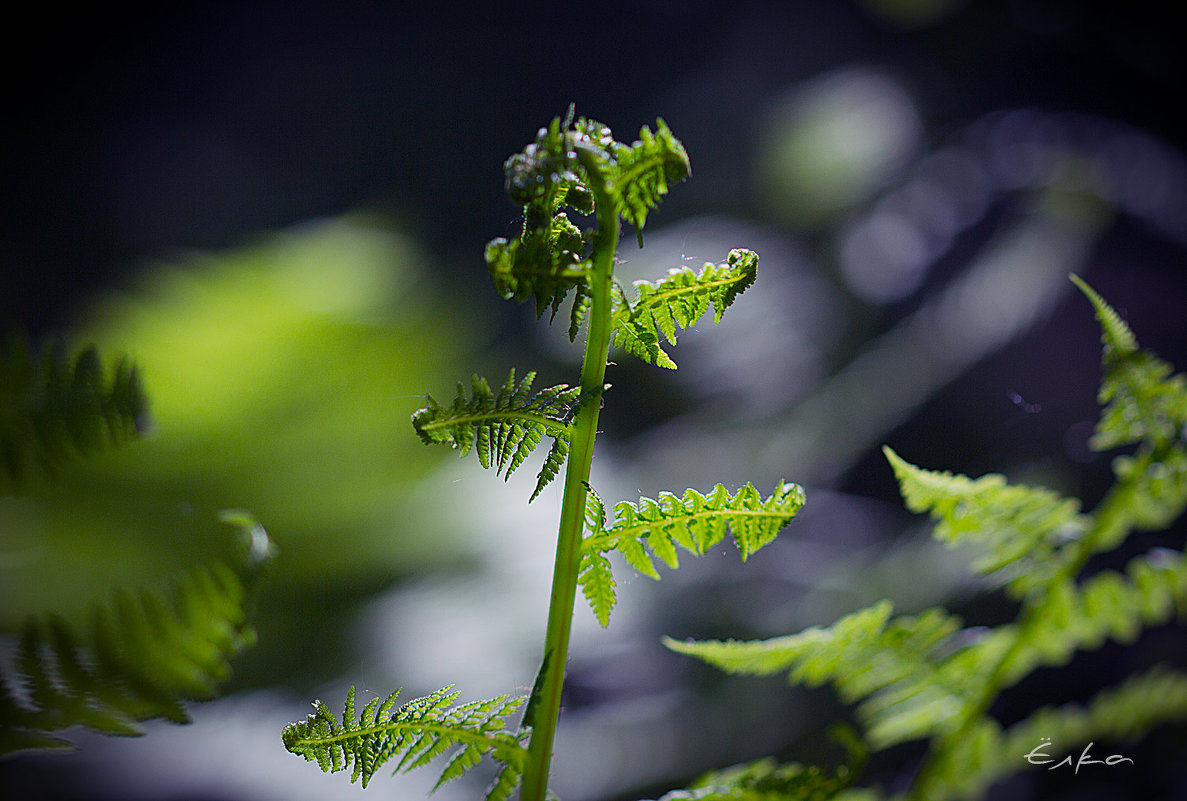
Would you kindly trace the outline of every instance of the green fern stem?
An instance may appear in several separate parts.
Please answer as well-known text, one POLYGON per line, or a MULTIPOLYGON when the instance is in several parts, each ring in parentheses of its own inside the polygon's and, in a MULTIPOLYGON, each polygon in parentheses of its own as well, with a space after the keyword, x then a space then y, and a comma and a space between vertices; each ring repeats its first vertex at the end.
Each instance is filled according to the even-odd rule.
POLYGON ((611 335, 611 294, 613 267, 620 233, 619 213, 615 202, 607 190, 599 156, 583 143, 573 143, 578 157, 588 174, 589 186, 594 196, 597 223, 588 285, 591 299, 580 386, 583 393, 589 393, 591 400, 583 405, 574 420, 570 454, 566 470, 545 644, 543 670, 531 722, 533 726, 520 796, 521 801, 545 801, 554 739, 559 715, 581 559, 587 488, 601 402, 596 396, 603 388, 611 335))

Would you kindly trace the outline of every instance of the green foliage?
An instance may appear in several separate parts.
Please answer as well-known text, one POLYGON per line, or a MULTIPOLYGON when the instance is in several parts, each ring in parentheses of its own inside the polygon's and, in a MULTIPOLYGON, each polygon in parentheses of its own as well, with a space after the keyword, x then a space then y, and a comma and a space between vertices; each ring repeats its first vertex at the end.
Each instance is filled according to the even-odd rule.
POLYGON ((466 353, 480 322, 473 312, 445 302, 432 259, 387 221, 355 213, 261 234, 230 250, 176 253, 128 278, 118 293, 104 293, 88 303, 67 343, 94 343, 110 371, 119 352, 131 355, 151 397, 151 435, 65 463, 51 477, 29 475, 18 496, 0 500, 0 629, 16 638, 29 615, 54 611, 75 628, 85 625, 92 602, 106 600, 115 586, 154 586, 197 565, 232 559, 217 512, 230 505, 246 507, 276 535, 283 531, 284 556, 271 566, 253 617, 261 638, 247 660, 237 660, 236 687, 262 686, 297 664, 316 682, 347 668, 350 634, 340 620, 383 585, 434 566, 456 564, 471 548, 466 532, 428 509, 423 496, 440 491, 438 465, 451 454, 444 448, 428 449, 406 432, 408 414, 435 388, 451 392, 466 353), (307 659, 308 638, 320 641, 317 658, 307 659))
POLYGON ((993 628, 970 627, 941 608, 892 619, 889 600, 846 616, 833 625, 764 641, 684 642, 667 639, 668 648, 697 657, 729 672, 762 675, 787 672, 790 682, 811 685, 831 683, 845 702, 855 704, 870 747, 880 750, 908 740, 928 739, 929 756, 906 797, 912 799, 975 798, 994 781, 1023 767, 1022 758, 1045 739, 1065 748, 1104 738, 1138 738, 1158 723, 1187 719, 1187 674, 1160 667, 1096 695, 1085 704, 1042 710, 1005 730, 987 711, 997 695, 1041 666, 1064 666, 1077 651, 1098 648, 1107 640, 1132 643, 1145 627, 1187 618, 1187 554, 1161 548, 1131 560, 1124 572, 1105 570, 1081 577, 1089 557, 1118 546, 1131 530, 1169 525, 1187 503, 1187 482, 1184 478, 1184 437, 1187 430, 1187 381, 1162 361, 1142 350, 1119 316, 1079 279, 1074 279, 1094 305, 1103 330, 1102 412, 1092 444, 1099 450, 1136 443, 1136 452, 1114 458, 1116 484, 1092 513, 1081 513, 1079 502, 1041 488, 1008 484, 1002 476, 969 477, 920 469, 885 449, 909 509, 932 514, 936 538, 949 544, 974 547, 973 571, 987 576, 1021 604, 1017 620, 993 628))
POLYGON ((1136 443, 1140 444, 1135 453, 1116 457, 1112 465, 1119 480, 1116 491, 1127 496, 1124 503, 1118 503, 1118 519, 1108 521, 1109 528, 1100 534, 1104 545, 1114 546, 1131 526, 1140 529, 1158 529, 1167 526, 1180 515, 1187 504, 1187 446, 1184 442, 1187 430, 1187 376, 1174 374, 1171 366, 1151 353, 1139 349, 1134 335, 1116 313, 1082 280, 1073 278, 1092 303, 1102 327, 1104 377, 1098 397, 1104 408, 1091 443, 1093 448, 1101 451, 1136 443))
MULTIPOLYGON (((159 717, 183 724, 188 720, 182 701, 210 699, 230 674, 229 659, 255 641, 247 616, 250 585, 272 550, 264 530, 243 512, 230 512, 224 520, 239 529, 242 547, 236 570, 219 562, 188 571, 176 582, 170 597, 151 589, 118 589, 111 605, 94 607, 84 634, 56 613, 28 617, 16 651, 17 687, 0 677, 0 756, 27 749, 64 749, 72 744, 59 733, 77 725, 108 735, 134 736, 143 733, 138 722, 159 717)), ((14 335, 0 356, 0 495, 24 488, 35 468, 52 478, 68 460, 129 442, 145 427, 148 403, 135 366, 122 358, 107 372, 92 345, 70 360, 60 339, 34 359, 25 340, 14 335)))
POLYGON ((613 143, 610 148, 616 167, 609 179, 620 198, 619 214, 635 228, 639 247, 642 247, 642 232, 648 213, 655 208, 668 191, 669 183, 682 181, 690 175, 691 168, 687 153, 662 119, 658 119, 654 136, 646 125, 641 128, 639 139, 628 147, 613 143))
MULTIPOLYGON (((1187 720, 1187 676, 1163 666, 1156 667, 1133 675, 1116 687, 1102 690, 1086 703, 1071 703, 1058 707, 1042 707, 1018 723, 1005 728, 988 716, 981 717, 966 730, 962 738, 948 741, 944 750, 935 752, 926 779, 926 787, 936 794, 929 797, 977 798, 994 782, 1017 771, 1024 756, 1035 753, 1033 765, 1042 766, 1040 747, 1046 745, 1045 755, 1053 762, 1061 760, 1072 747, 1102 742, 1135 742, 1158 725, 1187 720)), ((1095 758, 1103 758, 1101 745, 1095 758)))
POLYGON ((915 512, 930 512, 937 523, 934 534, 937 539, 950 545, 969 544, 979 552, 971 564, 975 572, 993 577, 1008 587, 1012 594, 1021 596, 1045 586, 1077 552, 1071 545, 1088 528, 1089 518, 1079 513, 1079 500, 1063 498, 1044 488, 1008 485, 1003 475, 991 474, 974 480, 944 472, 925 471, 909 464, 888 447, 883 450, 895 473, 907 508, 915 512))
POLYGON ((474 374, 470 398, 466 397, 464 386, 459 381, 455 398, 449 409, 442 407, 431 395, 426 398, 427 405, 413 413, 412 422, 417 433, 425 444, 446 444, 464 456, 474 449, 483 468, 493 467, 508 479, 546 435, 553 437, 553 444, 539 473, 532 499, 555 477, 568 453, 573 417, 582 399, 580 389, 561 384, 532 393, 530 389, 536 374, 530 371, 517 385, 513 368, 496 396, 485 379, 474 374))
POLYGON ((720 642, 688 643, 666 640, 665 645, 676 651, 690 654, 731 673, 766 675, 788 671, 791 681, 814 687, 831 681, 847 704, 864 699, 858 708, 871 746, 877 749, 943 731, 952 720, 965 696, 977 689, 978 680, 965 652, 945 660, 961 621, 936 608, 917 615, 891 619, 892 605, 886 600, 872 607, 846 616, 830 628, 813 628, 795 635, 756 642, 720 642))
POLYGON ((21 336, 11 335, 0 350, 0 494, 12 493, 35 469, 52 474, 64 462, 76 456, 86 456, 106 447, 121 445, 136 437, 147 424, 148 405, 137 368, 127 359, 118 359, 113 368, 106 369, 93 345, 70 358, 61 339, 53 342, 36 357, 31 354, 29 343, 21 336))
POLYGON ((224 519, 240 529, 243 558, 236 571, 219 562, 186 572, 174 585, 171 600, 158 591, 144 589, 136 593, 120 588, 111 605, 95 607, 85 636, 76 633, 57 615, 29 619, 18 648, 17 667, 27 698, 22 699, 0 678, 0 755, 24 749, 69 748, 71 744, 56 732, 79 725, 107 735, 133 736, 143 733, 137 722, 160 717, 180 724, 189 721, 182 700, 208 700, 230 676, 229 658, 254 643, 256 633, 248 621, 248 609, 254 577, 273 552, 264 530, 243 512, 231 512, 224 519))
POLYGON ((677 546, 697 556, 704 555, 730 532, 744 560, 775 538, 781 528, 788 524, 805 502, 803 490, 798 485, 781 482, 766 499, 749 483, 732 494, 719 483, 707 496, 688 488, 681 497, 668 492, 660 493, 658 499, 640 498, 638 503, 623 501, 614 505, 614 521, 608 526, 604 504, 591 488, 587 497, 586 525, 589 531, 583 542, 579 581, 585 595, 602 626, 606 626, 616 599, 610 564, 603 554, 617 550, 633 568, 654 579, 659 580, 652 554, 673 569, 678 567, 677 546))
POLYGON ((849 792, 849 787, 862 770, 868 756, 868 750, 847 725, 833 726, 831 735, 845 746, 848 752, 846 761, 830 770, 794 762, 781 764, 770 757, 712 772, 701 777, 686 790, 677 790, 666 794, 658 801, 820 801, 841 797, 850 801, 860 801, 860 791, 849 792))
POLYGON ((751 251, 736 249, 731 251, 725 264, 717 265, 706 263, 698 274, 688 268, 671 269, 667 277, 655 284, 645 281, 636 282, 637 297, 632 305, 619 290, 616 296, 616 309, 612 318, 613 343, 647 362, 675 370, 677 365, 660 346, 660 334, 671 344, 676 344, 676 327, 690 328, 713 306, 715 323, 720 322, 725 310, 756 280, 758 256, 751 251))
POLYGON ((1159 549, 1130 561, 1124 573, 1111 570, 1101 571, 1079 583, 1067 576, 1052 581, 1041 604, 1036 606, 1025 631, 1008 630, 1026 647, 1018 647, 1001 666, 1004 683, 1009 684, 1041 666, 1066 664, 1079 649, 1095 649, 1108 640, 1131 644, 1145 627, 1162 624, 1174 619, 1187 620, 1187 560, 1182 552, 1159 549))
POLYGON ((503 697, 451 707, 459 693, 447 687, 421 698, 404 703, 393 711, 400 689, 383 699, 374 698, 355 716, 355 687, 349 689, 342 718, 338 719, 321 700, 314 702, 315 711, 304 721, 288 724, 281 736, 287 750, 317 763, 324 772, 336 772, 352 768, 351 783, 360 780, 365 788, 376 771, 393 758, 400 757, 393 772, 412 771, 455 747, 435 786, 459 777, 488 753, 503 764, 499 775, 486 796, 487 801, 502 801, 508 797, 527 755, 517 735, 505 730, 505 719, 519 708, 525 699, 503 697))
POLYGON ((834 798, 836 794, 847 787, 850 777, 843 767, 834 775, 815 766, 807 766, 797 763, 777 764, 773 758, 765 758, 751 763, 715 772, 700 779, 687 790, 674 791, 664 795, 659 801, 813 801, 834 798))

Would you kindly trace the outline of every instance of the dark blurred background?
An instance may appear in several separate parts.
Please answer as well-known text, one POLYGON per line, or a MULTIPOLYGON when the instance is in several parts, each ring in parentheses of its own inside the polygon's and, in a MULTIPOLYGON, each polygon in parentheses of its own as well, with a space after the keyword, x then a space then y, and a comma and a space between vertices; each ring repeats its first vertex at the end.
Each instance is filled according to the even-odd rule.
MULTIPOLYGON (((690 561, 658 583, 627 582, 607 632, 581 608, 556 766, 558 793, 568 801, 653 797, 706 769, 774 752, 787 759, 831 759, 818 734, 842 710, 826 692, 800 693, 780 681, 726 680, 663 651, 657 637, 772 636, 827 622, 885 596, 903 613, 944 602, 980 624, 1009 614, 902 510, 881 443, 921 466, 1041 483, 1094 504, 1110 481, 1108 458, 1087 450, 1099 377, 1098 333, 1088 305, 1065 278, 1078 272, 1124 314, 1142 343, 1181 368, 1186 364, 1187 132, 1182 31, 1162 4, 946 0, 642 1, 593 4, 224 3, 29 9, 7 37, 0 262, 0 323, 132 355, 143 366, 156 427, 144 442, 85 463, 0 505, 0 624, 11 633, 26 615, 52 609, 74 617, 119 585, 150 584, 226 549, 216 511, 242 505, 262 520, 282 550, 261 603, 260 646, 242 659, 228 699, 196 708, 192 727, 157 726, 136 742, 81 737, 78 755, 25 758, 0 769, 15 798, 210 801, 358 797, 359 789, 281 752, 278 730, 319 696, 336 708, 350 683, 380 694, 403 685, 410 696, 456 681, 467 700, 530 686, 543 630, 558 492, 527 506, 531 468, 509 483, 418 444, 406 420, 426 391, 447 399, 457 378, 538 368, 544 381, 573 381, 579 354, 529 312, 494 297, 481 258, 485 241, 517 231, 517 212, 503 195, 501 163, 571 103, 627 140, 662 116, 689 150, 694 173, 649 220, 644 251, 623 240, 623 278, 658 278, 667 267, 721 260, 736 245, 760 252, 760 279, 721 324, 682 336, 675 375, 616 360, 592 482, 607 500, 749 480, 766 489, 782 476, 807 486, 810 506, 778 542, 740 567, 735 554, 690 561)), ((1182 727, 1125 746, 1132 771, 1020 775, 992 791, 999 798, 1185 798, 1182 727)), ((1155 660, 1187 665, 1182 627, 1161 627, 1131 646, 1108 646, 1015 687, 994 710, 1008 721, 1037 706, 1081 700, 1155 660)), ((898 788, 920 755, 908 746, 876 759, 872 778, 898 788)), ((379 779, 369 793, 420 798, 434 777, 379 779)), ((1136 537, 1108 566, 1158 544, 1182 548, 1183 529, 1136 537)), ((447 801, 481 793, 461 783, 438 792, 447 801)))

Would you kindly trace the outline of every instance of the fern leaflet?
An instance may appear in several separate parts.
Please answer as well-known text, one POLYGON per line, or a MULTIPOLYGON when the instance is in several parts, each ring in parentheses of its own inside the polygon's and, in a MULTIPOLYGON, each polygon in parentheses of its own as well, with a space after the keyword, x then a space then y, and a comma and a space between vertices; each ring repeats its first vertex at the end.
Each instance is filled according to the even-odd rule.
POLYGON ((505 730, 505 719, 516 711, 525 699, 502 696, 484 701, 451 706, 459 695, 450 685, 427 696, 409 701, 394 709, 400 690, 391 693, 386 699, 373 698, 355 715, 355 687, 349 689, 342 718, 338 719, 321 700, 314 702, 315 711, 306 720, 289 724, 281 734, 286 750, 317 763, 324 773, 352 769, 351 781, 366 787, 377 770, 390 760, 399 757, 393 773, 406 772, 422 766, 451 749, 456 749, 441 772, 436 787, 462 775, 487 753, 504 765, 486 797, 488 801, 501 801, 511 794, 523 769, 526 753, 517 735, 505 730))
POLYGON ((937 608, 919 614, 891 619, 892 604, 884 601, 844 617, 830 628, 813 627, 798 634, 752 642, 724 641, 686 642, 664 639, 670 649, 696 657, 732 674, 767 675, 789 671, 789 680, 811 686, 832 682, 845 703, 857 703, 872 747, 879 748, 946 730, 956 718, 976 682, 973 661, 981 660, 985 654, 957 647, 961 620, 937 608))
POLYGON ((462 457, 474 449, 483 468, 493 467, 507 479, 516 470, 546 435, 553 438, 553 443, 538 474, 533 500, 558 473, 568 454, 573 418, 584 399, 579 388, 561 384, 532 393, 531 386, 536 374, 530 371, 517 385, 513 368, 498 393, 494 393, 485 379, 475 375, 472 380, 471 396, 467 398, 464 387, 459 381, 455 398, 449 409, 442 406, 430 395, 426 399, 426 406, 413 413, 412 422, 417 433, 425 444, 445 444, 460 451, 462 457))
POLYGON ((1096 741, 1134 741, 1158 725, 1187 719, 1187 675, 1160 665, 1130 677, 1118 686, 1102 690, 1086 702, 1040 708, 1024 720, 1006 729, 989 717, 982 718, 962 737, 951 741, 950 747, 942 752, 918 788, 921 798, 977 799, 993 782, 1018 771, 1020 757, 1033 756, 1036 765, 1047 764, 1042 759, 1058 760, 1075 748, 1096 741))
POLYGON ((1001 631, 1014 633, 1019 641, 1002 667, 1003 686, 1010 684, 1043 665, 1066 665, 1076 650, 1097 649, 1109 639, 1122 643, 1134 642, 1144 627, 1164 624, 1176 616, 1187 621, 1187 554, 1160 548, 1148 555, 1131 559, 1124 574, 1111 570, 1100 571, 1080 584, 1068 578, 1053 582, 1040 605, 1036 607, 1027 628, 1003 627, 1001 631))
MULTIPOLYGON (((504 298, 519 301, 534 299, 538 318, 550 307, 554 316, 569 290, 584 287, 586 265, 583 255, 585 244, 581 231, 571 223, 563 211, 551 217, 546 227, 525 232, 521 238, 510 240, 501 237, 490 241, 486 246, 485 259, 497 292, 504 298)), ((577 324, 578 314, 575 310, 573 326, 577 324)))
POLYGON ((690 175, 691 167, 687 152, 662 119, 658 119, 654 135, 646 125, 641 128, 639 139, 629 146, 615 143, 611 150, 615 163, 609 182, 610 190, 619 197, 619 214, 635 228, 639 247, 642 247, 642 232, 648 212, 657 207, 663 196, 667 194, 669 183, 682 181, 690 175))
POLYGON ((699 274, 688 268, 672 269, 666 278, 655 284, 645 281, 635 282, 637 297, 632 305, 619 290, 615 299, 615 310, 611 320, 612 343, 647 362, 669 369, 676 369, 676 364, 661 346, 661 335, 671 344, 676 344, 677 327, 686 329, 692 326, 713 307, 715 324, 720 321, 725 311, 756 279, 758 256, 750 250, 733 249, 724 264, 705 264, 699 274))
POLYGON ((834 772, 828 772, 815 765, 807 766, 797 763, 777 764, 775 759, 767 757, 754 762, 714 772, 701 778, 686 790, 668 792, 658 801, 821 801, 825 799, 834 799, 849 786, 854 778, 846 766, 841 766, 834 772))
POLYGON ((1173 367, 1147 351, 1140 350, 1132 332, 1116 312, 1090 287, 1074 275, 1072 279, 1091 301, 1102 329, 1104 377, 1098 399, 1105 407, 1092 445, 1099 451, 1147 440, 1155 449, 1183 439, 1183 426, 1187 424, 1187 377, 1181 374, 1172 375, 1173 367))
POLYGON ((10 336, 0 354, 0 493, 11 492, 35 467, 50 473, 74 455, 85 455, 111 445, 118 446, 139 435, 146 426, 148 405, 137 368, 127 359, 118 360, 108 374, 95 348, 87 347, 71 360, 60 339, 45 349, 39 357, 34 358, 24 337, 10 336))
POLYGON ((1077 551, 1066 547, 1088 529, 1090 520, 1079 512, 1079 500, 1062 498, 1047 489, 1018 485, 1009 485, 1001 475, 992 474, 973 479, 945 472, 923 470, 905 461, 888 446, 883 451, 895 472, 906 507, 913 512, 929 512, 937 522, 933 536, 950 545, 970 543, 978 547, 980 554, 971 564, 975 572, 996 577, 1018 597, 1045 586, 1077 551))
POLYGON ((668 792, 658 801, 822 801, 827 798, 836 801, 857 801, 861 796, 848 788, 862 771, 868 757, 868 748, 847 725, 839 724, 830 729, 831 738, 840 742, 847 751, 846 761, 829 770, 813 765, 805 765, 795 762, 779 764, 774 758, 769 757, 711 772, 701 777, 687 789, 668 792))
POLYGON ((261 527, 239 512, 224 519, 240 526, 248 558, 238 574, 220 562, 188 572, 175 584, 172 602, 158 592, 145 590, 137 594, 120 590, 112 607, 94 609, 87 645, 56 616, 29 620, 18 647, 17 667, 27 693, 27 703, 18 699, 0 679, 0 754, 30 748, 71 748, 71 743, 54 733, 77 724, 105 734, 133 736, 143 733, 137 722, 160 717, 180 724, 189 721, 181 700, 208 700, 230 675, 229 658, 254 643, 255 635, 247 620, 247 606, 254 576, 273 551, 261 527))
POLYGON ((772 540, 803 506, 805 499, 802 488, 795 484, 781 482, 767 499, 748 483, 732 494, 720 483, 707 496, 688 488, 681 497, 668 492, 660 493, 658 499, 640 498, 638 504, 624 501, 614 505, 614 522, 607 528, 604 504, 592 489, 588 490, 586 522, 589 532, 583 542, 579 584, 602 626, 606 626, 616 600, 610 564, 603 553, 618 550, 631 566, 654 579, 659 579, 652 554, 673 569, 678 567, 677 546, 699 556, 720 542, 729 530, 744 560, 772 540))
POLYGON ((1113 492, 1124 494, 1126 502, 1115 505, 1124 511, 1115 518, 1102 521, 1097 537, 1101 549, 1116 546, 1131 528, 1158 529, 1167 526, 1183 512, 1187 501, 1187 376, 1173 373, 1172 366, 1139 347, 1135 337, 1117 313, 1095 292, 1076 276, 1071 277, 1092 303, 1102 329, 1104 375, 1097 401, 1105 405, 1090 445, 1100 451, 1140 442, 1135 454, 1115 457, 1112 467, 1120 482, 1113 492))

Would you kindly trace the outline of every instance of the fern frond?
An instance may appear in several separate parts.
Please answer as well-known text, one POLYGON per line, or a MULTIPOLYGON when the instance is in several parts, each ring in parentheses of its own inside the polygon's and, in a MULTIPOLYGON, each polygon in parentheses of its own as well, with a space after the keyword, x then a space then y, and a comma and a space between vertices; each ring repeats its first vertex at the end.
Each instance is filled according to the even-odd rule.
POLYGON ((687 152, 662 119, 658 119, 654 135, 646 125, 641 128, 639 139, 629 146, 616 144, 611 151, 616 164, 608 183, 610 191, 618 197, 620 215, 635 228, 639 246, 642 247, 642 232, 648 212, 657 207, 663 196, 667 194, 670 183, 682 181, 690 175, 691 167, 687 152))
POLYGON ((946 472, 924 470, 905 461, 888 446, 882 449, 894 472, 907 509, 919 513, 928 512, 937 523, 933 536, 949 545, 973 544, 980 553, 971 563, 974 572, 991 576, 1003 584, 1017 597, 1044 586, 1077 551, 1066 547, 1088 529, 1091 520, 1079 513, 1080 501, 1060 496, 1044 488, 1008 484, 1002 475, 991 474, 975 479, 946 472))
POLYGON ((919 614, 891 619, 892 604, 884 601, 842 618, 831 628, 812 627, 798 634, 759 641, 719 641, 685 642, 667 638, 663 641, 669 649, 696 657, 728 673, 762 675, 788 672, 790 681, 812 687, 831 682, 846 703, 857 703, 871 746, 878 748, 948 730, 976 682, 976 661, 984 661, 984 654, 959 646, 960 619, 936 608, 919 614))
MULTIPOLYGON (((27 700, 18 699, 0 677, 0 755, 23 748, 71 748, 70 742, 55 733, 73 726, 82 726, 104 734, 134 736, 143 733, 137 722, 160 717, 182 724, 188 720, 182 701, 210 699, 230 674, 229 659, 255 642, 255 632, 246 619, 251 580, 272 550, 265 540, 262 552, 259 547, 249 549, 251 560, 242 565, 239 574, 220 562, 187 572, 174 586, 171 600, 157 591, 118 592, 113 605, 94 609, 86 642, 56 616, 29 620, 20 642, 16 662, 27 700)), ((240 532, 259 546, 263 529, 253 522, 240 532)))
POLYGON ((459 694, 450 685, 422 698, 414 699, 394 709, 400 689, 383 699, 374 698, 355 715, 355 687, 349 689, 342 718, 337 718, 321 700, 314 702, 315 711, 305 720, 287 725, 281 735, 286 750, 317 763, 324 773, 352 769, 351 782, 360 781, 365 788, 377 770, 390 760, 398 758, 393 773, 408 772, 455 748, 439 777, 436 787, 458 777, 488 754, 504 766, 487 796, 488 801, 506 799, 518 781, 527 755, 517 736, 506 730, 506 718, 515 712, 525 699, 502 696, 489 700, 452 706, 459 694))
POLYGON ((9 492, 36 469, 50 473, 73 456, 89 454, 106 447, 121 445, 138 436, 147 424, 148 404, 136 366, 122 358, 106 369, 94 347, 87 347, 71 359, 60 339, 44 349, 38 358, 32 355, 27 340, 15 334, 7 339, 0 354, 0 494, 9 492))
POLYGON ((862 796, 853 795, 841 796, 854 778, 844 765, 833 772, 814 765, 807 766, 799 763, 778 764, 774 758, 767 758, 707 774, 686 790, 679 790, 666 793, 657 801, 816 801, 848 799, 854 801, 862 796))
POLYGON ((1131 562, 1124 576, 1112 570, 1099 573, 1078 587, 1069 579, 1051 585, 1027 626, 1005 625, 969 641, 972 631, 960 632, 960 620, 937 609, 892 620, 889 600, 842 618, 832 628, 810 628, 799 634, 751 642, 685 642, 665 640, 670 649, 696 657, 732 674, 768 675, 787 671, 792 682, 815 686, 831 681, 844 702, 857 703, 872 746, 880 748, 914 738, 944 733, 968 706, 986 673, 998 669, 1000 687, 1008 686, 1042 665, 1065 665, 1076 650, 1097 648, 1107 639, 1132 643, 1143 627, 1165 623, 1176 614, 1187 620, 1187 558, 1180 552, 1157 552, 1154 557, 1138 557, 1131 562))
POLYGON ((1100 451, 1146 440, 1157 449, 1183 437, 1183 427, 1187 422, 1187 377, 1181 374, 1172 375, 1174 367, 1150 353, 1139 348, 1136 338, 1114 309, 1077 276, 1071 278, 1093 304, 1102 332, 1104 378, 1097 400, 1105 406, 1092 445, 1100 451))
MULTIPOLYGON (((592 199, 580 178, 570 146, 574 137, 591 138, 591 123, 583 119, 577 122, 574 132, 574 109, 571 105, 565 118, 555 117, 548 126, 538 129, 535 140, 518 153, 511 156, 504 163, 505 189, 509 198, 514 204, 533 211, 542 210, 551 213, 565 203, 570 203, 582 213, 592 212, 592 199)), ((611 140, 608 128, 604 134, 611 140)))
POLYGON ((1130 561, 1124 574, 1113 570, 1101 571, 1079 585, 1070 578, 1053 583, 1027 628, 1004 627, 1020 638, 1003 667, 1004 685, 1012 683, 1040 666, 1056 666, 1066 664, 1077 650, 1094 650, 1110 639, 1124 644, 1135 641, 1144 627, 1164 624, 1176 616, 1187 621, 1187 555, 1181 552, 1160 549, 1130 561))
POLYGON ((488 243, 484 258, 499 295, 519 302, 534 299, 537 318, 550 308, 553 317, 571 289, 578 291, 570 319, 570 339, 574 341, 588 302, 586 286, 591 238, 570 221, 564 207, 586 216, 594 211, 593 194, 589 187, 589 174, 577 150, 595 152, 606 190, 615 206, 614 211, 634 226, 642 246, 642 231, 648 212, 657 206, 671 183, 686 178, 690 170, 687 152, 661 119, 654 134, 644 125, 637 141, 630 145, 615 141, 609 127, 588 118, 574 119, 572 106, 564 120, 555 117, 549 126, 539 129, 535 140, 519 153, 512 155, 504 164, 506 190, 512 202, 523 208, 524 221, 521 233, 516 239, 497 238, 488 243))
MULTIPOLYGON (((506 191, 512 202, 523 208, 524 222, 520 235, 515 239, 496 238, 487 245, 485 258, 496 289, 502 297, 520 302, 534 298, 537 318, 550 306, 553 316, 570 290, 583 288, 586 280, 588 242, 585 235, 560 209, 566 206, 583 215, 593 212, 593 196, 586 184, 585 174, 572 148, 576 140, 596 147, 602 138, 613 139, 606 128, 604 138, 595 123, 583 119, 574 124, 571 106, 565 120, 554 118, 550 125, 539 129, 536 140, 522 151, 508 158, 504 165, 506 191)), ((580 305, 575 305, 571 322, 571 340, 580 319, 580 305)))
POLYGON ((671 344, 676 344, 677 328, 688 329, 713 308, 715 324, 720 321, 725 311, 756 279, 758 256, 750 250, 733 249, 724 264, 706 263, 698 274, 689 268, 671 269, 667 277, 655 284, 645 281, 635 282, 637 297, 632 305, 619 290, 615 303, 616 307, 611 319, 612 343, 647 362, 670 369, 676 369, 676 364, 661 347, 661 335, 671 344))
POLYGON ((592 489, 588 490, 586 522, 590 532, 584 540, 579 582, 601 624, 606 626, 615 601, 614 584, 609 563, 602 554, 617 549, 632 567, 655 579, 659 578, 652 554, 673 569, 678 567, 677 546, 699 556, 720 542, 729 531, 744 560, 772 540, 803 506, 805 498, 802 488, 795 484, 780 482, 770 496, 765 498, 749 483, 732 494, 720 483, 707 496, 689 488, 680 497, 668 492, 660 493, 658 499, 640 498, 638 503, 623 501, 614 506, 614 522, 607 528, 604 504, 592 489))
POLYGON ((1167 526, 1181 514, 1187 504, 1187 376, 1172 373, 1174 367, 1139 347, 1136 338, 1114 309, 1077 276, 1071 278, 1093 304, 1102 329, 1102 363, 1104 374, 1098 400, 1104 407, 1090 444, 1096 450, 1106 450, 1140 442, 1136 454, 1119 456, 1113 460, 1113 469, 1119 481, 1116 491, 1127 495, 1124 520, 1104 521, 1109 528, 1100 534, 1101 548, 1113 546, 1132 528, 1157 529, 1167 526))
MULTIPOLYGON (((1045 707, 1005 730, 993 719, 983 716, 965 736, 950 741, 919 787, 919 797, 977 800, 994 781, 1028 767, 1028 756, 1033 756, 1035 769, 1040 769, 1048 758, 1055 763, 1073 753, 1089 743, 1109 742, 1118 743, 1135 741, 1158 725, 1187 719, 1187 675, 1160 665, 1130 677, 1121 685, 1100 691, 1085 704, 1073 703, 1058 707, 1045 707)), ((1101 759, 1116 752, 1100 746, 1093 748, 1090 758, 1101 759)))
POLYGON ((573 419, 583 400, 580 388, 560 384, 532 393, 531 386, 537 374, 530 372, 517 384, 513 368, 498 393, 494 393, 485 379, 474 374, 469 398, 459 381, 456 395, 450 407, 442 407, 430 394, 426 399, 426 405, 412 414, 412 423, 419 437, 427 444, 444 444, 459 451, 463 457, 474 449, 483 468, 493 467, 507 479, 516 470, 546 435, 552 437, 553 443, 538 476, 532 499, 556 476, 568 453, 573 419))
POLYGON ((1084 743, 1096 737, 1117 742, 1137 740, 1158 724, 1187 719, 1187 674, 1159 664, 1145 672, 1128 677, 1121 685, 1100 691, 1086 704, 1069 704, 1056 708, 1046 707, 1037 711, 1026 720, 1007 729, 1005 733, 1005 746, 1014 753, 1014 745, 1032 747, 1042 738, 1048 738, 1064 746, 1084 743))
POLYGON ((570 146, 574 139, 589 139, 582 127, 586 121, 582 120, 574 131, 572 106, 565 120, 554 118, 550 125, 539 129, 535 141, 520 152, 507 159, 504 165, 506 191, 513 203, 523 208, 524 221, 521 233, 516 239, 495 238, 486 246, 485 259, 496 289, 502 297, 520 302, 534 298, 537 318, 550 306, 553 316, 570 290, 583 286, 585 279, 587 242, 583 233, 560 209, 566 205, 583 215, 593 211, 592 195, 582 178, 584 174, 570 146))
POLYGON ((875 801, 878 795, 870 791, 851 790, 850 786, 863 769, 868 756, 868 749, 848 726, 839 723, 830 730, 830 736, 844 745, 847 752, 846 761, 830 769, 794 762, 781 764, 769 757, 707 773, 686 789, 668 792, 658 801, 826 801, 875 801))

